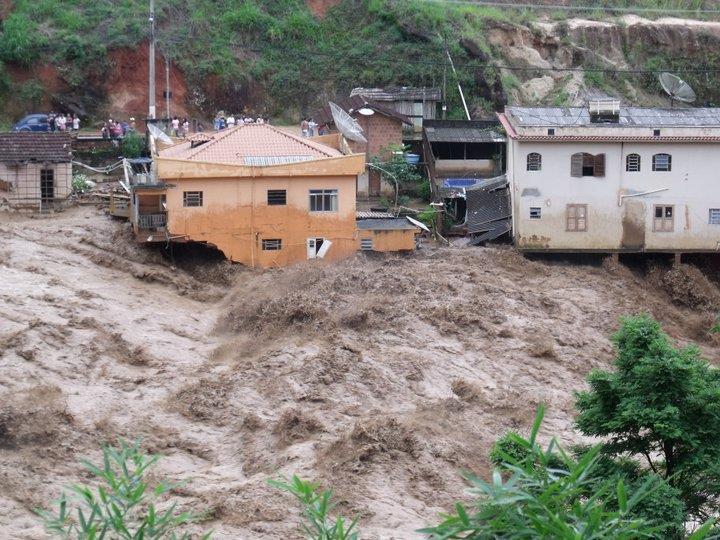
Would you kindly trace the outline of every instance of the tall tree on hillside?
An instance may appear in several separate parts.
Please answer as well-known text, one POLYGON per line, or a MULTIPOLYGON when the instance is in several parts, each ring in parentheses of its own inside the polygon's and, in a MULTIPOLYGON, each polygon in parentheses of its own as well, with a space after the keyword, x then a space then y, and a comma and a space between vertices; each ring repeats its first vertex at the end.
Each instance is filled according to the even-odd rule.
POLYGON ((646 315, 622 319, 621 329, 613 337, 616 350, 615 372, 596 370, 587 378, 591 389, 577 394, 578 428, 586 435, 605 438, 604 453, 616 457, 636 457, 647 463, 650 469, 666 479, 670 485, 678 490, 690 516, 705 520, 720 501, 720 373, 701 358, 699 349, 695 346, 675 349, 657 321, 646 315))

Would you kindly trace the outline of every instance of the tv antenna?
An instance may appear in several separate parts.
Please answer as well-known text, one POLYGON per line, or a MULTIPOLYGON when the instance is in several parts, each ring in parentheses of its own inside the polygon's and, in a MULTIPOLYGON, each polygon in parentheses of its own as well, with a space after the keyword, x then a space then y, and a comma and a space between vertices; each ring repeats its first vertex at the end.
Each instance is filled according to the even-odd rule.
POLYGON ((329 104, 335 125, 340 133, 348 139, 356 142, 367 143, 367 139, 362 134, 363 130, 356 120, 340 107, 333 102, 329 102, 329 104))
POLYGON ((693 103, 696 99, 696 95, 690 85, 676 75, 666 72, 662 72, 659 76, 659 81, 662 87, 670 97, 671 108, 674 104, 674 100, 685 103, 693 103))

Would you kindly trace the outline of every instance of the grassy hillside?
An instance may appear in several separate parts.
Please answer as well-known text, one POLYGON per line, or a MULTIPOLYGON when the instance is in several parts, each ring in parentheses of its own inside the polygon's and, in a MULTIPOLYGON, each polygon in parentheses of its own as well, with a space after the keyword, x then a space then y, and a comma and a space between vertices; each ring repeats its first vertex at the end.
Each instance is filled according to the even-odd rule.
MULTIPOLYGON (((358 85, 440 85, 446 68, 444 50, 446 42, 459 68, 460 81, 468 88, 472 108, 480 109, 498 105, 521 82, 514 75, 480 68, 489 60, 499 58, 502 54, 484 41, 489 26, 505 23, 531 23, 538 13, 455 4, 442 5, 421 0, 342 0, 321 19, 315 18, 302 0, 156 0, 160 49, 183 70, 194 107, 205 113, 227 106, 247 106, 249 110, 290 118, 311 110, 326 98, 341 94, 358 85)), ((3 20, 0 35, 0 98, 12 98, 5 114, 39 105, 50 92, 54 106, 78 106, 90 116, 103 112, 108 76, 117 67, 111 57, 114 50, 138 47, 148 38, 147 0, 15 0, 3 20), (51 88, 36 66, 50 64, 56 68, 58 83, 51 88)), ((671 7, 713 7, 717 2, 654 0, 642 0, 632 5, 671 7)), ((452 78, 447 74, 452 116, 461 114, 452 78)), ((596 86, 613 86, 613 82, 597 76, 596 86)), ((568 16, 564 12, 547 12, 556 19, 568 16)), ((626 1, 613 1, 612 5, 626 5, 626 1)), ((637 59, 643 66, 648 54, 637 59)))

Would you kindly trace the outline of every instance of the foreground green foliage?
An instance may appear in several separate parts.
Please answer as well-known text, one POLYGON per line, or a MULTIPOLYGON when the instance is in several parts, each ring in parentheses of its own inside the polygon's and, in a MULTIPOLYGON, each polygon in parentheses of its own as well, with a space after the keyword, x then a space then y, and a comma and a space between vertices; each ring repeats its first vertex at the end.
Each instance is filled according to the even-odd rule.
MULTIPOLYGON (((190 534, 177 531, 183 526, 197 520, 198 516, 185 512, 177 514, 175 503, 169 504, 162 500, 174 486, 161 481, 152 489, 148 480, 148 472, 157 462, 160 456, 143 454, 138 444, 120 443, 119 447, 104 447, 103 452, 103 461, 99 466, 85 461, 84 466, 99 483, 96 488, 80 485, 72 485, 70 495, 62 494, 55 511, 38 510, 38 514, 42 517, 48 533, 58 537, 82 540, 108 539, 131 540, 190 539, 190 534)), ((209 533, 202 538, 210 538, 209 533)))
POLYGON ((622 479, 618 480, 600 477, 600 447, 591 448, 576 461, 560 447, 554 439, 544 448, 539 445, 537 437, 545 411, 540 407, 529 438, 525 439, 515 434, 509 434, 494 448, 493 457, 504 461, 495 471, 491 482, 487 482, 471 474, 464 475, 471 486, 469 492, 477 497, 475 507, 471 509, 460 503, 456 504, 454 513, 437 526, 420 531, 435 539, 465 538, 560 539, 596 539, 651 538, 657 535, 660 526, 633 514, 634 510, 657 489, 659 479, 651 478, 630 490, 622 479))
POLYGON ((676 349, 658 323, 648 316, 623 319, 621 329, 613 338, 617 351, 616 372, 596 370, 589 377, 590 391, 578 393, 577 407, 579 411, 577 426, 583 434, 606 438, 602 449, 607 456, 641 459, 649 469, 666 480, 669 485, 678 491, 689 517, 704 520, 715 514, 720 497, 720 373, 701 358, 699 348, 692 346, 676 349))
POLYGON ((302 529, 307 538, 313 540, 358 540, 357 518, 349 522, 341 516, 333 520, 331 515, 337 504, 332 502, 332 492, 328 490, 318 493, 318 486, 294 476, 289 482, 269 480, 268 483, 272 486, 292 494, 302 505, 302 514, 305 520, 302 525, 302 529))

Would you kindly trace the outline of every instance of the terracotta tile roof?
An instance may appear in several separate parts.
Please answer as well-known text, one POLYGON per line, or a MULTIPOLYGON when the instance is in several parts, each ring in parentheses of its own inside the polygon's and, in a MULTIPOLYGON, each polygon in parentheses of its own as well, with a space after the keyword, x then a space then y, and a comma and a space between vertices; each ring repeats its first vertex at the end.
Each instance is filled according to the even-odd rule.
POLYGON ((72 157, 71 148, 71 137, 69 133, 24 132, 16 133, 0 133, 0 162, 13 163, 31 162, 48 163, 59 163, 70 162, 72 157))
POLYGON ((190 140, 163 150, 158 154, 162 157, 208 162, 238 165, 270 165, 342 156, 340 151, 317 142, 287 132, 266 124, 245 124, 213 134, 207 143, 193 146, 190 140))

